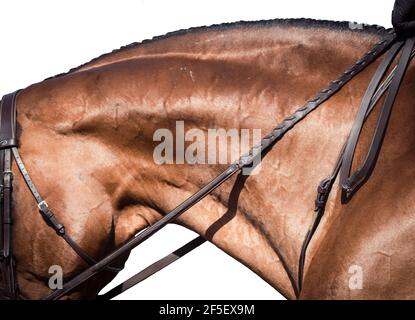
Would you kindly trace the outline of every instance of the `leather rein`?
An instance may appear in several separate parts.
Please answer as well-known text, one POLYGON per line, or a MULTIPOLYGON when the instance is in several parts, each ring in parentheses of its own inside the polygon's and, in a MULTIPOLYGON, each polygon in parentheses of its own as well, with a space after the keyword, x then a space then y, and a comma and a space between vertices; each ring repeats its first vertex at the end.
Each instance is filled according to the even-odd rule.
MULTIPOLYGON (((226 181, 244 168, 251 167, 255 160, 271 148, 290 130, 310 113, 335 94, 355 76, 386 52, 384 60, 379 66, 367 88, 349 136, 340 154, 332 173, 319 184, 315 205, 315 215, 311 226, 306 235, 300 254, 297 284, 292 283, 297 298, 301 292, 307 248, 324 214, 326 204, 334 182, 340 172, 341 200, 343 204, 347 203, 369 178, 376 164, 396 96, 408 65, 415 54, 413 38, 398 36, 391 30, 385 38, 377 44, 351 67, 345 71, 325 88, 277 126, 255 146, 202 188, 156 222, 99 261, 89 255, 66 233, 64 225, 60 222, 44 199, 42 198, 24 165, 18 151, 18 142, 16 136, 16 100, 20 90, 4 96, 1 101, 0 110, 0 179, 1 183, 0 190, 0 262, 1 274, 0 299, 22 299, 16 280, 16 262, 13 255, 11 230, 12 220, 12 187, 13 174, 11 164, 13 158, 38 206, 39 212, 47 225, 55 231, 90 267, 65 283, 62 288, 52 291, 44 300, 55 300, 64 296, 102 271, 118 272, 121 270, 110 265, 129 252, 204 198, 226 181), (356 147, 364 123, 385 92, 386 95, 368 153, 361 167, 350 173, 356 147), (385 76, 400 52, 396 66, 385 76)), ((206 241, 203 237, 199 236, 182 247, 141 271, 134 276, 98 298, 109 299, 125 291, 178 259, 206 241)))

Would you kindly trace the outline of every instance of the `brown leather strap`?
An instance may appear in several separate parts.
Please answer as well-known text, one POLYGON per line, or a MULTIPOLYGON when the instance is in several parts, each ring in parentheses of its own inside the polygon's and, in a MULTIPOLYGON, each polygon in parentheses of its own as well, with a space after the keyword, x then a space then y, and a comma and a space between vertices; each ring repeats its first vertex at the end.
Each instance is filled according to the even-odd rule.
POLYGON ((4 214, 2 206, 3 200, 3 180, 4 160, 4 154, 3 150, 0 150, 0 263, 2 258, 3 260, 4 254, 4 227, 3 218, 4 214))
POLYGON ((0 149, 3 149, 13 147, 17 147, 17 141, 15 135, 16 111, 15 104, 16 98, 19 92, 18 90, 14 92, 6 95, 2 98, 0 108, 0 149))
POLYGON ((360 107, 349 137, 346 144, 340 176, 342 191, 342 203, 347 203, 352 197, 365 183, 369 178, 372 173, 377 161, 389 120, 399 88, 410 60, 412 51, 414 47, 414 38, 409 38, 405 42, 401 41, 395 44, 393 48, 388 53, 384 60, 377 70, 365 94, 360 107), (402 45, 404 45, 396 70, 380 114, 369 150, 363 163, 354 173, 349 176, 356 147, 363 125, 365 116, 370 106, 370 103, 374 93, 391 64, 401 49, 402 45))
POLYGON ((1 299, 17 299, 18 295, 18 290, 15 275, 15 263, 12 251, 11 241, 12 209, 11 207, 12 203, 11 194, 12 196, 12 186, 13 174, 11 170, 11 165, 12 157, 10 147, 18 145, 15 138, 15 124, 16 120, 15 101, 18 91, 4 96, 0 105, 0 179, 1 183, 0 208, 0 220, 1 224, 0 231, 1 244, 0 251, 0 263, 2 274, 2 286, 0 292, 1 299))
MULTIPOLYGON (((68 244, 77 254, 80 257, 89 265, 93 265, 97 263, 97 261, 85 252, 67 233, 63 224, 59 220, 50 208, 45 200, 43 199, 32 180, 21 158, 17 148, 13 146, 12 150, 16 163, 23 177, 25 182, 34 198, 38 206, 39 212, 44 220, 48 226, 54 230, 58 236, 62 237, 68 244)), ((119 268, 109 266, 105 269, 115 273, 117 273, 122 270, 119 268)))
POLYGON ((301 292, 303 280, 305 261, 308 247, 317 229, 324 214, 328 198, 341 166, 341 161, 344 150, 344 146, 340 153, 340 155, 333 170, 331 174, 320 182, 317 191, 317 195, 315 200, 315 204, 314 215, 311 226, 307 232, 301 248, 299 259, 298 276, 298 286, 299 292, 301 292))
MULTIPOLYGON (((344 159, 350 157, 350 153, 346 158, 346 148, 349 147, 350 136, 353 134, 353 142, 356 137, 356 131, 352 131, 341 151, 335 166, 331 174, 326 178, 321 181, 318 187, 316 201, 315 214, 310 228, 307 232, 304 240, 302 246, 299 259, 298 280, 299 291, 301 291, 303 280, 304 270, 307 250, 313 236, 316 231, 323 216, 328 198, 333 185, 340 170, 344 165, 343 163, 344 159)), ((383 82, 379 85, 378 81, 382 80, 392 61, 402 47, 402 43, 398 43, 392 48, 379 67, 367 89, 368 95, 362 99, 361 107, 358 112, 356 123, 363 125, 376 106, 380 99, 390 87, 392 83, 396 82, 395 78, 403 77, 402 70, 402 66, 399 62, 389 74, 383 82)), ((413 45, 409 56, 409 60, 415 56, 415 51, 413 45)), ((359 134, 361 129, 360 125, 359 134)))
POLYGON ((134 286, 140 283, 151 276, 160 271, 198 247, 206 241, 203 237, 199 236, 194 239, 173 252, 140 271, 133 276, 128 279, 115 287, 104 294, 98 295, 97 300, 107 300, 111 299, 128 290, 134 286))
POLYGON ((11 201, 12 183, 13 175, 11 169, 11 154, 10 149, 0 149, 0 155, 2 167, 2 172, 1 176, 2 180, 2 190, 0 208, 1 212, 0 212, 2 228, 1 231, 2 243, 0 261, 2 272, 3 291, 2 291, 3 299, 16 299, 18 295, 18 291, 15 276, 15 267, 14 258, 12 253, 11 240, 11 226, 12 222, 11 209, 11 201))
MULTIPOLYGON (((12 253, 11 238, 11 230, 12 218, 11 214, 12 192, 12 186, 13 174, 11 170, 12 152, 19 169, 22 174, 25 181, 36 201, 40 212, 47 225, 54 229, 57 234, 62 237, 81 258, 91 266, 97 262, 80 248, 78 244, 65 232, 65 228, 59 221, 43 199, 31 179, 21 159, 17 149, 17 143, 15 135, 16 127, 16 101, 19 91, 3 96, 0 105, 0 180, 2 183, 0 188, 1 192, 0 215, 0 267, 2 275, 2 285, 0 288, 0 299, 18 299, 19 297, 15 276, 15 261, 12 253)), ((104 269, 116 273, 122 269, 108 266, 104 269)))

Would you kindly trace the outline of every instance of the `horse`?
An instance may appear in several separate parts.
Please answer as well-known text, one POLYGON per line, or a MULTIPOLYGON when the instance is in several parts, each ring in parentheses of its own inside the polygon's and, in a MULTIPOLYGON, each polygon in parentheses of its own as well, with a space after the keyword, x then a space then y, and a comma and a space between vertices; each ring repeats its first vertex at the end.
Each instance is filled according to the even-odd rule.
MULTIPOLYGON (((64 73, 25 88, 17 97, 17 117, 20 153, 38 188, 66 229, 84 251, 97 260, 119 247, 139 232, 157 222, 176 205, 198 190, 225 168, 225 164, 155 163, 153 153, 158 142, 153 139, 156 129, 165 128, 174 132, 177 121, 184 121, 186 130, 199 129, 206 133, 210 128, 261 130, 267 132, 353 63, 388 33, 385 29, 375 26, 350 27, 349 23, 299 19, 240 22, 183 30, 121 48, 64 73)), ((411 165, 415 159, 414 142, 415 109, 410 108, 415 78, 413 65, 409 66, 401 87, 377 164, 371 178, 346 206, 341 203, 339 185, 335 183, 327 203, 326 211, 308 249, 302 285, 298 281, 299 258, 303 242, 314 216, 315 190, 321 179, 330 173, 352 126, 362 95, 379 61, 375 61, 288 133, 263 157, 259 174, 234 176, 174 222, 194 231, 252 270, 288 299, 413 299, 415 280, 414 238, 415 208, 415 171, 411 165), (353 285, 357 270, 362 273, 360 286, 353 285)), ((85 262, 43 222, 22 177, 15 173, 13 204, 13 242, 17 279, 21 294, 30 299, 39 299, 51 292, 48 283, 50 265, 62 266, 66 282, 88 267, 85 262)), ((62 299, 94 299, 115 274, 106 271, 67 295, 62 299)), ((355 152, 356 162, 361 162, 369 145, 379 111, 375 110, 367 120, 355 152)), ((117 262, 122 267, 128 255, 117 262)), ((14 163, 12 172, 19 170, 14 163)))

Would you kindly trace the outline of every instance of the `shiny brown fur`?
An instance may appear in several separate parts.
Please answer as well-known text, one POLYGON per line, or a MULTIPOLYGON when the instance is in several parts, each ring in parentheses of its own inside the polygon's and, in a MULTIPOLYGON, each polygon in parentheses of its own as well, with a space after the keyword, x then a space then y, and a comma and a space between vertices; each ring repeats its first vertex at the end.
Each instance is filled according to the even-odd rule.
MULTIPOLYGON (((18 121, 21 128, 20 152, 40 191, 66 227, 67 232, 90 254, 98 259, 176 206, 224 169, 225 165, 156 165, 153 160, 153 132, 159 128, 174 128, 176 120, 184 120, 187 128, 261 128, 264 135, 353 63, 384 35, 380 33, 351 30, 317 22, 262 23, 202 29, 130 47, 93 61, 65 75, 36 84, 24 90, 18 100, 18 121)), ((375 63, 288 133, 263 160, 261 173, 247 178, 234 178, 183 215, 177 222, 209 238, 217 246, 246 265, 288 298, 295 299, 299 251, 306 232, 312 220, 316 187, 321 179, 330 173, 351 126, 363 93, 375 68, 375 63)), ((305 270, 304 286, 299 299, 415 298, 414 224, 415 220, 414 117, 413 99, 414 71, 411 66, 402 86, 378 163, 372 177, 347 206, 340 204, 337 183, 332 191, 325 216, 311 244, 305 270), (363 290, 349 289, 349 267, 355 264, 363 268, 363 290)), ((42 222, 35 204, 15 166, 14 212, 15 218, 13 243, 17 260, 18 280, 22 293, 33 300, 48 294, 49 265, 63 265, 67 279, 77 274, 86 267, 69 246, 42 222)), ((92 298, 110 279, 105 275, 67 298, 92 298)), ((357 156, 362 158, 375 120, 372 116, 362 137, 357 156)))

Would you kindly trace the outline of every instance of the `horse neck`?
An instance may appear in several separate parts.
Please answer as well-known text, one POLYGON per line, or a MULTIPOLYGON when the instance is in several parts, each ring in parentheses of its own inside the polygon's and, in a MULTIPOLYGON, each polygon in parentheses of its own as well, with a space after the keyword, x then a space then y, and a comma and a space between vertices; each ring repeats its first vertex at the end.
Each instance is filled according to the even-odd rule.
MULTIPOLYGON (((120 243, 139 229, 163 215, 215 176, 224 166, 176 164, 160 166, 154 163, 153 152, 155 145, 153 134, 159 128, 175 129, 175 120, 183 120, 190 128, 261 129, 264 135, 283 119, 361 56, 378 37, 370 34, 340 33, 334 30, 272 27, 268 28, 226 30, 184 35, 145 45, 103 58, 65 76, 47 81, 27 89, 19 99, 19 116, 36 123, 43 123, 58 135, 92 140, 117 156, 112 171, 101 175, 100 183, 108 190, 117 210, 117 222, 138 220, 131 218, 131 208, 136 208, 142 222, 123 229, 116 237, 120 243), (114 179, 120 183, 113 188, 114 179)), ((239 177, 227 183, 180 218, 179 222, 201 234, 253 270, 288 297, 293 297, 299 251, 313 214, 315 188, 322 176, 329 173, 348 130, 369 73, 365 73, 350 84, 347 94, 343 93, 325 104, 286 136, 263 160, 261 174, 247 178, 239 177), (316 171, 315 163, 321 164, 316 171)))

